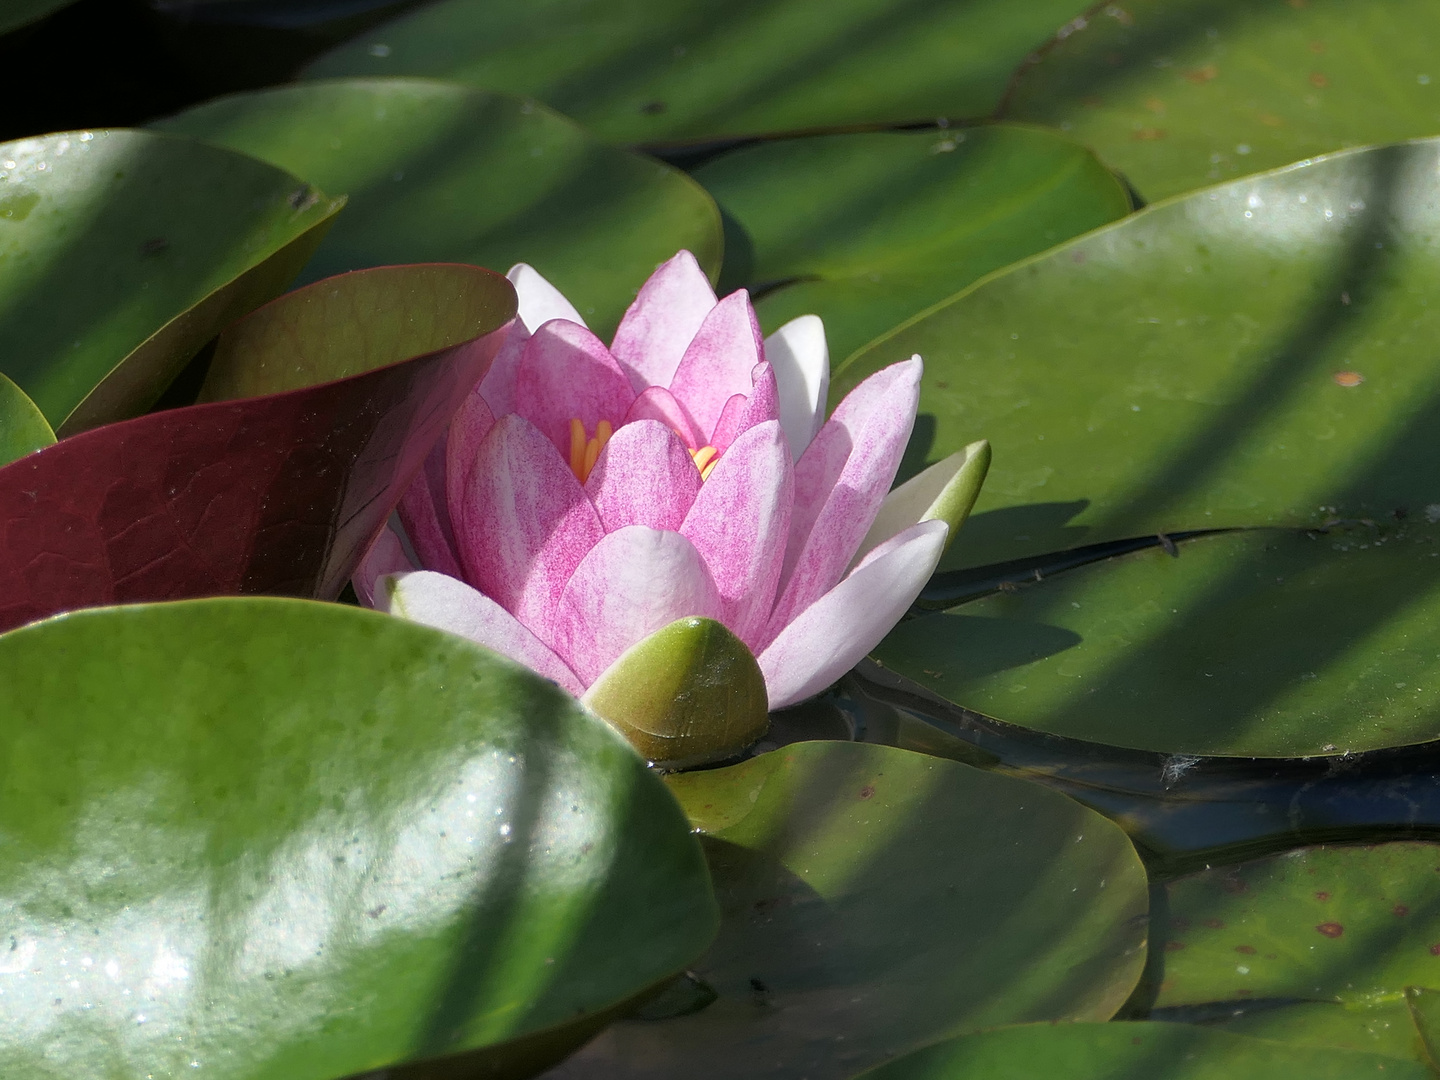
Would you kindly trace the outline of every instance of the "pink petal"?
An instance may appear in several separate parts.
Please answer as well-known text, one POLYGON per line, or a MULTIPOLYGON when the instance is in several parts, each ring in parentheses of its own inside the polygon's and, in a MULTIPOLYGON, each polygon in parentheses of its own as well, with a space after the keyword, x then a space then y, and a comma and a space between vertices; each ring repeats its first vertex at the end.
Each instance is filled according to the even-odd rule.
POLYGON ((566 664, 528 629, 495 601, 455 578, 429 571, 399 573, 381 584, 379 610, 470 639, 527 667, 577 696, 583 691, 583 686, 566 664))
POLYGON ((456 543, 446 496, 446 440, 440 440, 429 452, 422 467, 404 493, 397 508, 400 520, 423 567, 454 576, 460 575, 456 543))
POLYGON ((769 363, 761 362, 752 372, 752 387, 747 396, 736 395, 727 402, 710 440, 710 444, 723 453, 738 436, 760 423, 779 419, 776 379, 769 363))
POLYGON ((824 690, 874 648, 901 618, 932 575, 944 548, 948 527, 943 521, 933 520, 915 524, 874 550, 850 575, 799 614, 757 658, 765 678, 771 709, 785 708, 824 690))
POLYGON ((689 448, 697 450, 705 445, 704 439, 682 407, 666 387, 652 386, 641 392, 636 398, 624 419, 625 425, 645 419, 652 419, 660 422, 674 431, 689 448))
POLYGON ((583 326, 563 320, 553 320, 540 327, 526 345, 516 380, 514 411, 534 423, 568 460, 571 441, 571 418, 578 418, 584 426, 586 437, 594 436, 597 423, 603 420, 618 428, 636 397, 623 371, 600 340, 583 326))
POLYGON ((779 594, 768 632, 775 636, 796 615, 840 580, 868 531, 893 480, 914 423, 922 365, 917 357, 888 367, 868 378, 847 396, 796 464, 795 497, 779 594))
POLYGON ((478 392, 468 396, 451 421, 445 441, 445 487, 444 496, 451 513, 452 537, 463 533, 463 524, 455 518, 465 504, 465 495, 481 444, 495 422, 485 398, 478 392))
POLYGON ((644 420, 621 426, 601 451, 584 487, 599 513, 606 532, 613 532, 628 525, 643 525, 658 529, 678 530, 702 485, 700 473, 683 443, 673 430, 658 421, 644 420))
POLYGON ((793 468, 780 422, 771 420, 750 428, 731 445, 702 487, 680 530, 702 555, 722 601, 721 621, 754 650, 759 644, 767 623, 781 570, 793 494, 793 468))
POLYGON ((693 616, 720 619, 721 602, 701 556, 690 542, 678 533, 630 525, 607 535, 594 546, 566 585, 555 616, 552 645, 587 686, 631 645, 677 619, 693 616))
POLYGON ((549 640, 548 627, 566 582, 604 532, 598 513, 567 464, 535 425, 512 413, 499 419, 481 444, 461 506, 458 541, 467 580, 502 605, 543 640, 549 640))
POLYGON ((705 274, 691 253, 682 250, 656 270, 644 284, 619 325, 611 347, 612 353, 629 374, 633 388, 638 394, 648 386, 669 386, 687 348, 716 302, 716 297, 705 274))
POLYGON ((720 301, 710 312, 686 350, 669 388, 701 431, 708 434, 714 431, 726 402, 735 394, 748 394, 752 386, 751 372, 763 358, 763 344, 758 322, 745 290, 739 290, 720 301))
POLYGON ((416 568, 405 552, 403 542, 388 524, 375 540, 357 568, 352 578, 352 584, 361 603, 367 607, 376 608, 375 591, 378 580, 388 574, 412 571, 416 568))
POLYGON ((550 319, 562 319, 585 326, 585 322, 573 305, 566 299, 562 293, 529 264, 517 263, 507 272, 506 277, 515 286, 518 302, 518 317, 531 335, 550 319))
POLYGON ((486 402, 492 415, 499 416, 514 411, 515 384, 524 350, 531 336, 518 317, 510 325, 506 337, 490 367, 479 384, 477 391, 486 402))
POLYGON ((780 420, 785 429, 794 461, 798 460, 825 420, 824 408, 829 386, 829 356, 823 324, 817 315, 805 315, 792 320, 782 326, 764 341, 766 359, 773 366, 778 386, 780 420))

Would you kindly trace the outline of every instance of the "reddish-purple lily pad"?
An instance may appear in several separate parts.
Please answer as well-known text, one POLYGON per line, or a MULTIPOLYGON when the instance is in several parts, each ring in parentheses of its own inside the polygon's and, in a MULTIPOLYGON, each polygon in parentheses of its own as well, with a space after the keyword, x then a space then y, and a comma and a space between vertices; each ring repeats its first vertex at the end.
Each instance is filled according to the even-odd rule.
POLYGON ((236 323, 221 336, 203 394, 211 401, 90 430, 0 468, 0 629, 81 607, 238 593, 334 598, 463 397, 484 374, 516 309, 513 289, 503 277, 476 267, 446 264, 380 268, 327 279, 278 299, 236 323))

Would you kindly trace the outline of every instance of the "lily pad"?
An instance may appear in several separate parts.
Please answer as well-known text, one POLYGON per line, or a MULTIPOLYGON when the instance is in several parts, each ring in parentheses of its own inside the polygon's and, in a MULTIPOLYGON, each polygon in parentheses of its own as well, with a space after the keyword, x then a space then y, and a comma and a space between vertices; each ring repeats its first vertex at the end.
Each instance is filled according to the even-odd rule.
POLYGON ((55 442, 55 435, 36 405, 10 380, 0 373, 0 466, 55 442))
POLYGON ((1440 356, 1432 346, 1440 330, 1440 140, 1352 152, 1243 180, 1147 209, 976 285, 858 353, 831 381, 835 401, 869 372, 918 352, 927 360, 917 431, 901 473, 908 475, 983 435, 994 446, 994 463, 973 517, 947 557, 949 566, 976 566, 1096 542, 1219 526, 1318 525, 1333 517, 1376 519, 1440 503, 1440 356))
POLYGON ((824 319, 831 354, 841 358, 921 310, 949 296, 989 272, 1125 215, 1131 207, 1123 186, 1085 149, 1052 133, 1008 124, 964 130, 836 135, 763 143, 729 153, 697 169, 693 175, 718 201, 729 229, 721 287, 767 288, 756 309, 767 333, 800 314, 817 313, 824 319))
POLYGON ((1160 546, 1085 567, 900 625, 875 651, 880 662, 958 704, 1025 727, 1106 744, 1173 754, 1278 757, 1342 754, 1440 739, 1440 528, 1393 524, 1385 530, 1361 525, 1319 533, 1268 530, 1214 535, 1180 544, 1173 558, 1160 546))
POLYGON ((1205 1016, 1204 1025, 1217 1030, 1298 1045, 1353 1050, 1411 1061, 1426 1062, 1426 1052, 1405 1000, 1388 997, 1379 1000, 1341 1003, 1308 1001, 1236 999, 1204 1005, 1153 1010, 1149 1019, 1158 1020, 1205 1016))
POLYGON ((677 5, 666 0, 547 0, 517 6, 443 0, 371 31, 309 65, 305 77, 423 75, 535 96, 614 143, 650 143, 844 126, 986 117, 994 110, 1018 62, 1085 7, 1074 0, 1041 0, 1019 5, 993 0, 956 4, 935 0, 851 0, 736 3, 712 0, 677 5))
POLYGON ((715 204, 693 180, 659 162, 602 145, 576 125, 533 101, 425 80, 373 79, 304 84, 220 98, 153 125, 160 130, 184 133, 269 161, 330 190, 349 194, 351 205, 301 276, 308 281, 357 268, 395 263, 457 261, 505 270, 515 262, 531 263, 569 298, 597 332, 609 334, 654 266, 684 247, 713 274, 719 267, 723 237, 715 204))
POLYGON ((73 0, 7 0, 0 12, 0 33, 6 33, 37 21, 75 1, 73 0))
POLYGON ((231 327, 219 340, 207 390, 212 398, 240 392, 266 395, 173 409, 88 431, 0 468, 0 629, 79 607, 235 593, 276 593, 334 599, 454 412, 486 370, 515 311, 515 291, 502 277, 474 266, 445 265, 383 268, 339 277, 285 295, 231 327))
POLYGON ((1147 896, 1144 873, 1132 846, 1116 826, 1055 792, 952 762, 882 746, 820 742, 795 744, 729 768, 673 775, 667 779, 704 840, 723 914, 717 942, 691 970, 717 997, 702 1010, 662 1020, 621 1022, 549 1075, 556 1078, 776 1076, 838 1079, 945 1035, 1001 1023, 1045 1019, 1108 1019, 1127 997, 1143 967, 1147 896))
POLYGON ((1152 936, 1165 942, 1163 980, 1156 1003, 1159 1007, 1235 999, 1289 998, 1362 1004, 1387 1000, 1399 1003, 1406 986, 1434 984, 1440 971, 1440 844, 1396 842, 1366 847, 1309 847, 1233 866, 1207 870, 1167 883, 1168 907, 1152 936))
POLYGON ((1420 1036, 1426 1057, 1432 1068, 1440 1068, 1440 992, 1429 988, 1409 987, 1406 993, 1406 1002, 1413 1022, 1420 1036))
POLYGON ((667 979, 707 946, 718 919, 701 852, 674 800, 619 737, 548 682, 462 639, 365 610, 276 598, 228 598, 80 612, 0 637, 1 807, 7 823, 0 866, 0 1064, 14 1080, 210 1075, 219 1080, 325 1080, 440 1057, 451 1075, 524 1076, 562 1055, 630 1001, 667 979))
POLYGON ((1373 0, 1360 6, 1341 0, 1255 3, 1243 0, 1127 0, 1100 9, 1043 50, 1023 68, 1000 114, 1007 118, 1058 125, 1093 148, 1151 200, 1344 148, 1431 135, 1440 127, 1440 70, 1434 63, 1440 44, 1440 12, 1424 0, 1373 0))
POLYGON ((146 411, 191 357, 227 323, 282 292, 310 256, 343 200, 331 200, 291 175, 269 165, 191 140, 136 131, 73 132, 0 144, 0 368, 28 394, 62 436, 146 411))
POLYGON ((1040 1075, 1055 1080, 1109 1080, 1121 1077, 1163 1077, 1167 1080, 1366 1080, 1382 1072, 1388 1079, 1425 1080, 1433 1075, 1424 1065, 1370 1054, 1324 1048, 1299 1047, 1182 1024, 1143 1022, 1107 1024, 1033 1025, 1002 1028, 940 1043, 862 1075, 864 1080, 1029 1080, 1040 1075))

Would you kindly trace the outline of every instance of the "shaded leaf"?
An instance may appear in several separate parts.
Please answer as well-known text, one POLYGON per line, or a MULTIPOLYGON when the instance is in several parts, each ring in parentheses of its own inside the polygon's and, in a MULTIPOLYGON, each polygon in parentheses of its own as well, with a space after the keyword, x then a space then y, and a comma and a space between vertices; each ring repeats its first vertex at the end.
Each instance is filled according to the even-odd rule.
POLYGON ((1440 286, 1440 141, 1426 141, 1347 154, 1240 181, 1144 211, 991 278, 858 353, 831 381, 835 401, 869 372, 919 351, 927 361, 918 421, 903 476, 983 436, 993 444, 995 460, 980 501, 945 564, 975 566, 1102 541, 1227 525, 1319 525, 1332 517, 1376 519, 1436 504, 1440 456, 1440 357, 1434 350, 1440 315, 1432 300, 1440 286))
POLYGON ((62 436, 146 411, 191 357, 227 323, 282 292, 309 257, 344 200, 332 200, 287 173, 263 163, 190 140, 135 131, 119 130, 61 134, 0 144, 0 368, 30 396, 62 436))
POLYGON ((606 147, 578 127, 535 102, 430 81, 374 79, 303 84, 221 98, 155 124, 261 158, 351 198, 349 209, 304 272, 303 281, 367 266, 424 261, 459 261, 505 270, 515 262, 529 262, 562 291, 598 333, 609 334, 651 270, 681 248, 690 249, 710 272, 718 270, 722 244, 718 214, 711 199, 688 177, 653 160, 606 147))
POLYGON ((722 929, 710 952, 691 969, 719 995, 706 1009, 669 1020, 617 1024, 549 1076, 560 1078, 758 1076, 840 1078, 946 1034, 1001 1023, 1034 1019, 1107 1019, 1126 998, 1143 967, 1147 897, 1143 870, 1124 833, 1094 813, 1044 788, 926 756, 874 745, 819 741, 792 745, 728 768, 671 775, 668 782, 703 835, 723 913, 722 929))
POLYGON ((515 6, 447 0, 381 26, 310 65, 307 77, 423 75, 536 96, 611 142, 642 143, 850 125, 986 116, 994 109, 1016 63, 1085 7, 1074 0, 1045 0, 1017 5, 991 0, 956 5, 938 0, 706 0, 679 5, 661 0, 552 0, 515 6))
POLYGON ((1371 1001, 1349 1003, 1278 1000, 1233 999, 1212 1004, 1153 1010, 1150 1020, 1181 1020, 1202 1018, 1207 1028, 1297 1045, 1352 1050, 1425 1063, 1425 1051, 1404 1000, 1387 997, 1371 1001))
POLYGON ((0 33, 6 33, 34 22, 74 2, 74 0, 7 0, 0 12, 0 33))
POLYGON ((1149 1022, 1108 1024, 1036 1025, 1003 1028, 941 1043, 864 1074, 864 1080, 1025 1080, 1043 1076, 1056 1080, 1110 1080, 1114 1078, 1163 1077, 1167 1080, 1360 1080, 1383 1072, 1388 1079, 1425 1080, 1433 1074, 1419 1063, 1351 1051, 1293 1046, 1188 1025, 1149 1022))
POLYGON ((515 308, 514 291, 505 279, 476 267, 447 265, 394 267, 343 276, 285 295, 230 328, 218 343, 209 385, 211 397, 263 391, 267 396, 209 403, 162 412, 85 432, 0 469, 0 628, 80 607, 231 593, 282 593, 331 599, 337 595, 459 403, 485 373, 515 308))
POLYGON ((0 373, 0 466, 34 451, 54 443, 55 436, 50 426, 35 404, 10 380, 0 373))
MULTIPOLYGON (((0 732, 0 810, 7 822, 0 865, 0 903, 8 948, 0 951, 0 1065, 15 1080, 208 1074, 220 1080, 322 1080, 450 1054, 448 1075, 523 1076, 564 1054, 626 1003, 682 968, 712 937, 717 917, 700 851, 673 799, 619 738, 546 681, 466 641, 362 609, 269 598, 229 598, 80 612, 0 637, 0 707, 9 721, 0 732)), ((438 1069, 397 1069, 395 1076, 441 1075, 438 1069)))
POLYGON ((1433 62, 1440 40, 1440 12, 1423 0, 1374 0, 1360 6, 1340 0, 1254 3, 1241 0, 1130 0, 1106 8, 1037 54, 1037 62, 1023 69, 1001 112, 1007 118, 1058 125, 1096 151, 1151 200, 1348 147, 1433 135, 1440 126, 1440 71, 1433 62))
POLYGON ((1047 131, 1001 125, 964 130, 838 135, 764 143, 734 151, 700 167, 694 174, 720 204, 728 229, 722 287, 747 286, 765 291, 756 308, 767 333, 802 313, 822 316, 832 357, 843 358, 890 328, 996 269, 1122 216, 1131 208, 1123 187, 1087 150, 1047 131))

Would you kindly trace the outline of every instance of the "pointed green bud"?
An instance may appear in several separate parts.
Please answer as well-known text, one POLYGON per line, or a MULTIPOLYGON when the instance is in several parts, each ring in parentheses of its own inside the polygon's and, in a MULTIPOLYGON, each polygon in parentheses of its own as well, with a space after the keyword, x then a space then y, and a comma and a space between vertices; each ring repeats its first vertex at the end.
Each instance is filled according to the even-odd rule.
POLYGON ((875 520, 855 558, 856 563, 872 549, 907 528, 921 521, 942 520, 950 527, 945 541, 947 549, 976 502, 991 462, 991 447, 987 440, 979 440, 948 456, 894 489, 887 495, 875 520))
POLYGON ((677 620, 637 642, 600 675, 581 699, 586 706, 620 730, 643 757, 665 768, 685 768, 732 758, 757 741, 768 729, 768 703, 763 676, 752 653, 730 630, 714 620, 693 617, 677 620))

